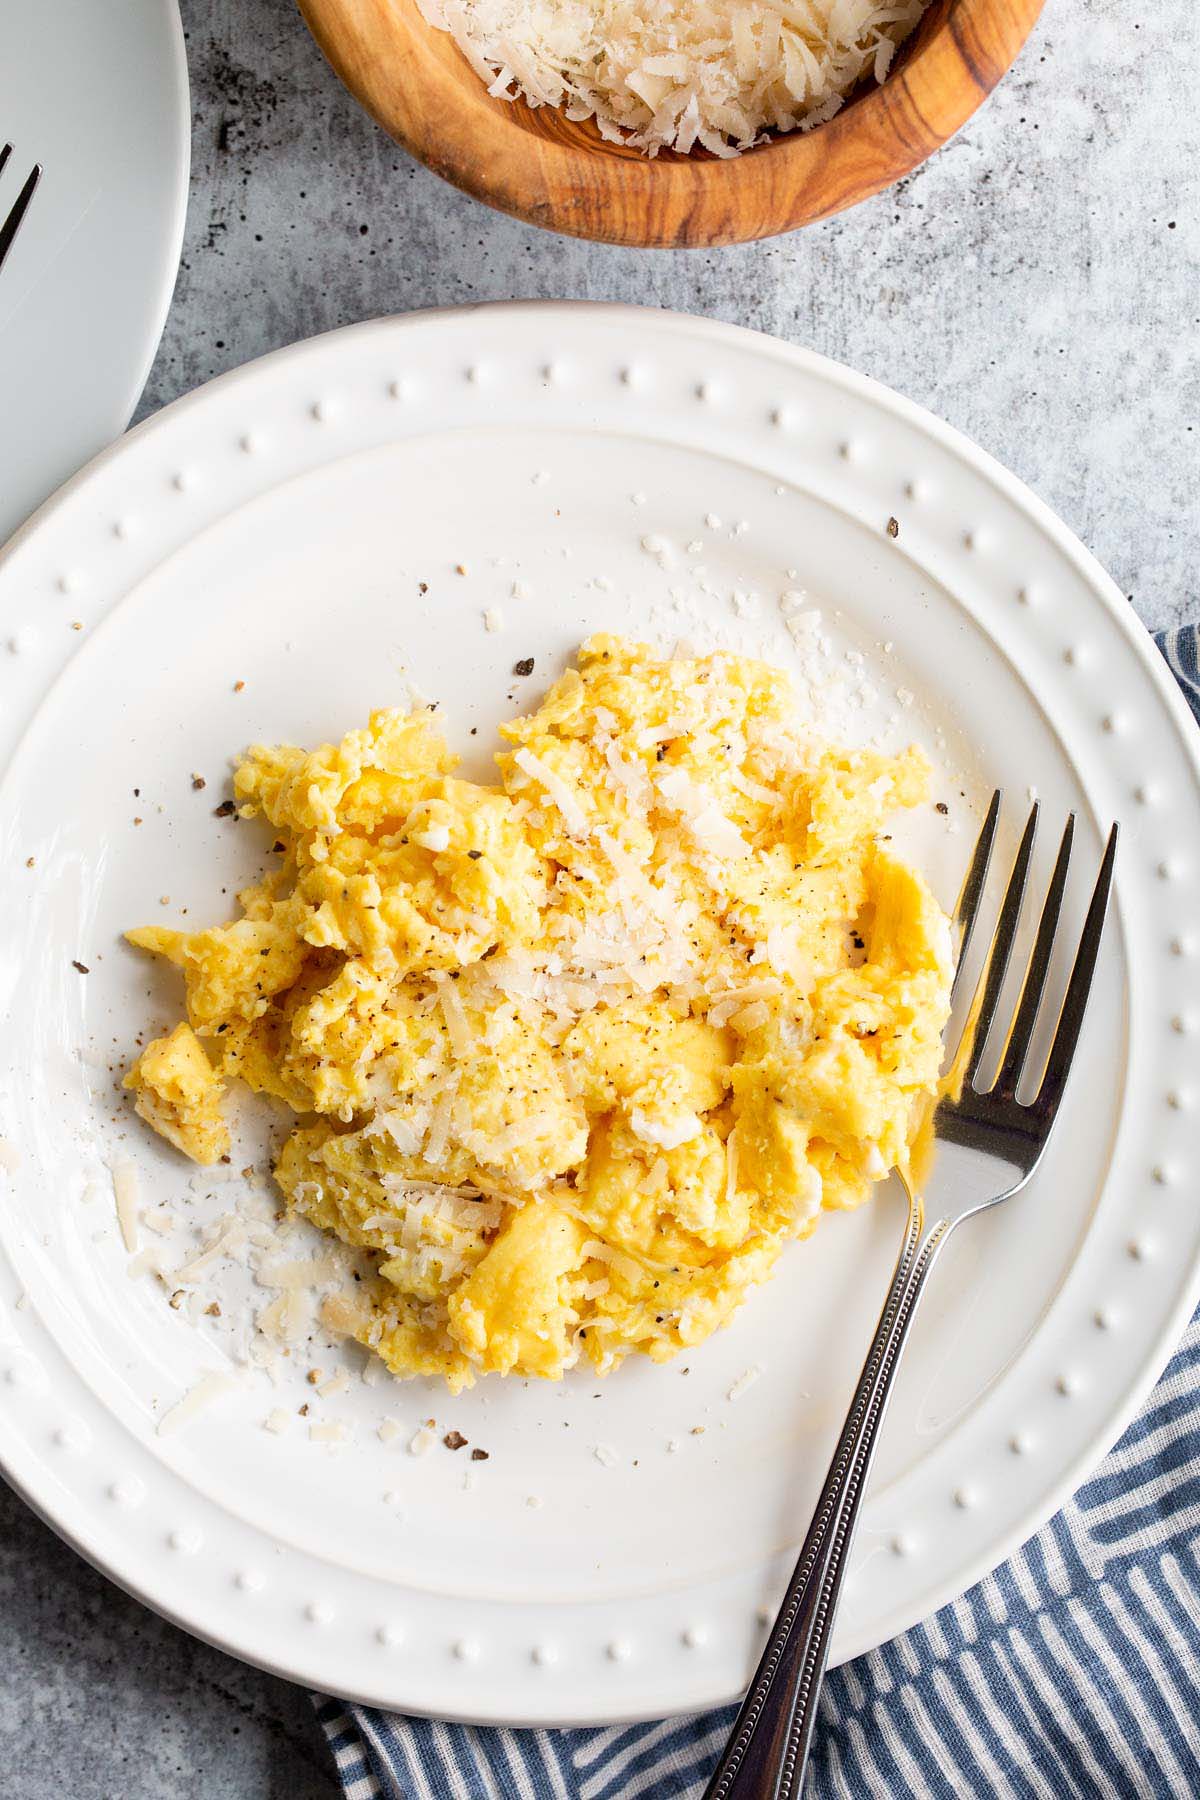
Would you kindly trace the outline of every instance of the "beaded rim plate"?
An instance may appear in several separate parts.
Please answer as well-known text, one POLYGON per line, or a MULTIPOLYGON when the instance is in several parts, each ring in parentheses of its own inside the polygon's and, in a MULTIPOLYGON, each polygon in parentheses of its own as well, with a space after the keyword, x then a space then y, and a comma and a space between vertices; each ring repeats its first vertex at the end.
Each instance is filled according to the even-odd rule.
POLYGON ((134 431, 46 505, 0 560, 0 934, 5 1018, 0 1086, 0 1450, 7 1478, 70 1543, 147 1604, 230 1652, 308 1685, 390 1708, 513 1724, 619 1721, 718 1703, 740 1691, 805 1524, 900 1236, 901 1205, 886 1187, 860 1212, 828 1217, 721 1334, 671 1366, 627 1365, 604 1384, 579 1371, 559 1385, 486 1382, 454 1402, 427 1385, 358 1382, 339 1400, 345 1443, 311 1443, 291 1383, 238 1376, 221 1402, 165 1436, 157 1425, 201 1374, 230 1369, 228 1346, 171 1310, 149 1274, 131 1278, 104 1164, 131 1158, 146 1211, 182 1205, 180 1164, 130 1124, 109 1071, 179 1000, 118 938, 162 901, 198 920, 220 916, 222 890, 256 866, 256 830, 212 818, 225 759, 252 738, 337 734, 398 694, 401 664, 442 707, 456 746, 536 694, 512 672, 529 654, 550 674, 589 629, 759 632, 763 652, 809 676, 775 601, 800 586, 823 615, 834 690, 866 695, 882 732, 930 745, 947 808, 921 850, 945 899, 966 856, 980 794, 1006 786, 1014 836, 1035 787, 1051 821, 1078 810, 1081 884, 1112 816, 1123 822, 1116 901, 1082 1055, 1050 1160, 1024 1198, 961 1234, 939 1270, 893 1405, 838 1624, 837 1659, 872 1648, 964 1590, 1032 1534, 1115 1439, 1162 1367, 1200 1291, 1193 1108, 1200 1093, 1200 965, 1192 905, 1200 846, 1198 737, 1165 667, 1111 582, 1048 509, 978 449, 897 395, 825 360, 728 326, 638 309, 525 303, 377 321, 301 344, 213 382, 134 431), (475 1466, 440 1443, 443 1426, 488 1452, 475 1466), (439 1421, 429 1456, 408 1453, 424 1414, 439 1421), (282 1438, 261 1429, 271 1407, 289 1415, 282 1438))

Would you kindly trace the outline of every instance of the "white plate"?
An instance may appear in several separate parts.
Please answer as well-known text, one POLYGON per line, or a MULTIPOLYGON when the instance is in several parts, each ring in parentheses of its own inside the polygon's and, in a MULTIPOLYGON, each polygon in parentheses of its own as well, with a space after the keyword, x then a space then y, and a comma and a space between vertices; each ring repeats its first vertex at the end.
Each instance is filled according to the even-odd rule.
POLYGON ((166 317, 179 260, 186 204, 190 151, 190 101, 182 29, 175 0, 40 0, 6 8, 0 69, 0 141, 14 146, 0 182, 0 221, 6 216, 33 164, 44 171, 0 277, 0 392, 4 397, 4 428, 0 435, 0 543, 41 501, 125 428, 145 383, 166 317))
MULTIPOLYGON (((938 1271, 892 1410, 835 1641, 839 1658, 879 1643, 973 1582, 1045 1519, 1117 1433, 1156 1374, 1197 1296, 1194 1102, 1200 1094, 1200 979, 1194 919, 1200 827, 1196 734, 1165 670, 1112 584, 1041 504, 976 449, 898 397, 825 361, 725 326, 638 310, 553 305, 469 310, 373 323, 300 345, 214 383, 144 425, 48 507, 0 565, 0 609, 19 651, 0 662, 3 1048, 0 1129, 12 1152, 0 1224, 0 1440, 9 1476, 56 1527, 118 1581, 207 1639, 308 1684, 389 1706, 479 1720, 563 1722, 649 1716, 730 1698, 744 1682, 821 1476, 901 1232, 897 1196, 825 1221, 725 1333, 674 1366, 631 1363, 604 1385, 582 1372, 558 1386, 486 1381, 455 1402, 431 1387, 361 1383, 320 1413, 356 1422, 355 1441, 335 1452, 260 1429, 267 1412, 312 1398, 298 1371, 277 1393, 247 1382, 173 1436, 155 1436, 155 1421, 238 1336, 238 1303, 201 1332, 127 1269, 102 1160, 115 1146, 138 1162, 143 1202, 183 1209, 188 1170, 128 1117, 104 1066, 179 1007, 174 979, 119 944, 121 927, 155 917, 211 920, 264 851, 262 832, 212 817, 228 755, 253 737, 326 738, 399 696, 402 660, 481 768, 490 728, 593 627, 673 630, 670 589, 683 590, 686 634, 748 633, 727 595, 757 590, 766 653, 797 665, 775 602, 783 587, 805 586, 838 644, 863 656, 885 728, 930 746, 950 813, 920 847, 947 898, 971 843, 970 797, 1006 785, 1015 825, 1035 784, 1054 820, 1074 805, 1081 820, 1074 922, 1109 818, 1124 823, 1117 897, 1082 1053, 1051 1155, 1025 1197, 961 1232, 938 1271), (465 1453, 407 1454, 409 1432, 428 1415, 491 1452, 464 1492, 465 1453), (660 568, 655 537, 686 547, 675 568, 660 568), (754 1364, 764 1372, 736 1402, 727 1391, 754 1364), (384 1413, 405 1427, 389 1446, 374 1431, 384 1413), (532 653, 535 681, 515 684, 512 662, 532 653), (489 605, 503 608, 504 631, 483 631, 489 605)), ((225 1203, 202 1184, 192 1214, 210 1219, 225 1203)))

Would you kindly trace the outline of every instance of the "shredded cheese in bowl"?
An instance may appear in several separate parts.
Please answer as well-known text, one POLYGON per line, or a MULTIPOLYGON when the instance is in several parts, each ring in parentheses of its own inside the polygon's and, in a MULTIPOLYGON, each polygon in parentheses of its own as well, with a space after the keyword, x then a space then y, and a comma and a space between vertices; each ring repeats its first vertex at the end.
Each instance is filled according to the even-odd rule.
POLYGON ((684 6, 673 0, 439 0, 418 0, 428 22, 451 34, 492 95, 562 108, 571 121, 592 117, 604 139, 627 142, 652 156, 665 147, 685 154, 698 145, 719 157, 729 157, 759 142, 767 131, 809 130, 831 118, 863 79, 885 80, 895 52, 921 17, 927 0, 691 0, 684 6))

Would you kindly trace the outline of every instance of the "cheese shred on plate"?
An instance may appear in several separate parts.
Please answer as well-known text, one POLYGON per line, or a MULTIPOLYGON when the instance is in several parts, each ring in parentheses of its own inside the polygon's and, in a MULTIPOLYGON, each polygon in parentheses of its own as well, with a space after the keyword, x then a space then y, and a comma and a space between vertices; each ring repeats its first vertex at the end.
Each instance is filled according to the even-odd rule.
POLYGON ((807 130, 831 118, 862 80, 884 81, 897 48, 919 20, 926 0, 752 0, 568 0, 418 0, 428 22, 450 32, 492 95, 562 108, 569 120, 594 119, 602 137, 644 149, 652 156, 664 147, 685 153, 699 146, 720 157, 752 147, 768 131, 807 130))
MULTIPOLYGON (((324 1323, 369 1347, 396 1376, 439 1375, 456 1391, 486 1373, 555 1378, 582 1359, 604 1374, 635 1351, 662 1362, 723 1326, 792 1240, 809 1236, 824 1210, 857 1207, 884 1173, 905 1163, 921 1101, 938 1079, 951 969, 949 925, 921 876, 890 850, 888 816, 927 798, 928 763, 916 747, 897 756, 818 743, 798 725, 787 676, 766 664, 729 655, 665 659, 625 638, 592 637, 537 710, 502 727, 496 786, 462 781, 428 711, 381 710, 335 745, 251 749, 234 777, 242 815, 267 821, 272 869, 239 895, 241 917, 197 932, 150 925, 128 936, 182 971, 188 1019, 145 1049, 126 1079, 141 1115, 184 1154, 209 1162, 228 1152, 221 1107, 230 1082, 281 1101, 296 1121, 275 1162, 275 1179, 293 1212, 365 1253, 369 1274, 323 1300, 324 1323)), ((271 1325, 286 1341, 304 1333, 331 1265, 320 1259, 272 1266, 271 1325)))

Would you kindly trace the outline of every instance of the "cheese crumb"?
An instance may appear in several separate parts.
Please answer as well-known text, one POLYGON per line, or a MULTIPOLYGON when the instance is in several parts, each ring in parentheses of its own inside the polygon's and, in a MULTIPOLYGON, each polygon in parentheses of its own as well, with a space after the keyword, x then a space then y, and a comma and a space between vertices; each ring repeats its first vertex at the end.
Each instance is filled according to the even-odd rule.
POLYGON ((124 1247, 129 1254, 137 1250, 138 1243, 138 1185, 136 1169, 127 1158, 113 1160, 110 1166, 117 1216, 124 1247))
POLYGON ((678 553, 669 539, 658 534, 648 534, 642 537, 640 546, 644 553, 654 558, 662 569, 667 570, 675 567, 678 562, 678 553))
POLYGON ((165 1436, 174 1433, 218 1398, 232 1389, 236 1384, 232 1376, 219 1371, 213 1371, 203 1376, 159 1419, 156 1429, 157 1435, 165 1436))
POLYGON ((501 609, 497 607, 488 607, 483 614, 483 621, 485 630, 491 633, 496 633, 502 630, 504 622, 501 609))
POLYGON ((726 1397, 729 1402, 736 1402, 763 1373, 762 1365, 755 1364, 748 1367, 733 1383, 728 1390, 726 1397))
POLYGON ((682 1113, 671 1119, 654 1119, 645 1114, 640 1108, 634 1107, 630 1114, 630 1122, 634 1135, 643 1141, 668 1151, 674 1149, 696 1137, 702 1129, 700 1120, 696 1112, 682 1113))
POLYGON ((351 1435, 349 1425, 340 1420, 312 1423, 309 1428, 310 1441, 327 1443, 333 1445, 346 1442, 351 1435))

